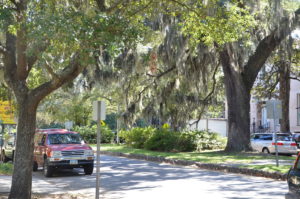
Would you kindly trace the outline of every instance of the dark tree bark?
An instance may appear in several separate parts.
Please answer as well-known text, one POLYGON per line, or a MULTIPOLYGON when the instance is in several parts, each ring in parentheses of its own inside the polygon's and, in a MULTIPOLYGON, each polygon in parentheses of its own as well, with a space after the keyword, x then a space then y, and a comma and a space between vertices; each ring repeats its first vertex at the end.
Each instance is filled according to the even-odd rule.
POLYGON ((226 149, 228 151, 246 151, 250 150, 250 114, 249 116, 250 108, 250 93, 249 86, 244 83, 241 73, 237 70, 238 66, 234 63, 234 60, 232 60, 230 47, 229 46, 220 53, 220 57, 222 64, 224 74, 225 78, 225 84, 227 100, 228 110, 228 143, 226 149))
POLYGON ((37 104, 32 102, 30 96, 25 95, 23 96, 17 96, 18 101, 17 103, 19 106, 18 122, 16 147, 14 159, 14 170, 12 180, 12 184, 9 198, 31 198, 32 183, 32 166, 33 162, 34 136, 36 125, 36 114, 37 104))
POLYGON ((280 77, 280 97, 282 105, 282 118, 280 124, 280 128, 281 132, 290 132, 290 128, 289 111, 290 90, 290 63, 283 60, 278 64, 280 64, 279 69, 280 77))
POLYGON ((299 14, 300 9, 295 12, 296 16, 292 22, 287 18, 283 19, 278 27, 262 40, 259 43, 254 53, 249 58, 245 65, 241 65, 239 54, 239 52, 232 46, 236 44, 227 44, 220 53, 220 60, 222 65, 225 78, 225 85, 228 107, 228 140, 226 148, 226 151, 246 151, 251 150, 250 143, 250 92, 257 76, 267 59, 275 49, 291 32, 297 23, 299 23, 297 14, 299 14))

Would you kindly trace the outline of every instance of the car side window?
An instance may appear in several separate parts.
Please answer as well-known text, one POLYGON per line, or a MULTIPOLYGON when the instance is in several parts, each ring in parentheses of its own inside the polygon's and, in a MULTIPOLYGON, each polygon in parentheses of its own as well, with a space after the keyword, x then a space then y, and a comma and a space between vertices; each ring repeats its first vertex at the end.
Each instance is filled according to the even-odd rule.
POLYGON ((254 135, 253 138, 255 140, 259 140, 261 135, 254 135))
POLYGON ((263 140, 272 140, 272 136, 265 136, 264 135, 263 140))

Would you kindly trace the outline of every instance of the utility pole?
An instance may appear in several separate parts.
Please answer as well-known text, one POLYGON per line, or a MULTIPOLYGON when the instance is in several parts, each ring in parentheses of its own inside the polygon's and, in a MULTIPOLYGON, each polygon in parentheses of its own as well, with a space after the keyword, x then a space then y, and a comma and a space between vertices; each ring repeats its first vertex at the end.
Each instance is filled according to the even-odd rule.
POLYGON ((274 100, 273 103, 273 115, 274 131, 275 146, 276 158, 276 164, 277 168, 279 166, 278 153, 277 137, 276 126, 276 122, 275 111, 276 107, 275 107, 276 105, 274 100))
POLYGON ((100 152, 101 134, 101 120, 105 120, 105 116, 106 106, 104 102, 105 101, 96 101, 94 102, 93 103, 93 120, 97 122, 97 151, 96 156, 97 154, 96 161, 96 191, 95 198, 98 199, 99 199, 100 189, 100 152))

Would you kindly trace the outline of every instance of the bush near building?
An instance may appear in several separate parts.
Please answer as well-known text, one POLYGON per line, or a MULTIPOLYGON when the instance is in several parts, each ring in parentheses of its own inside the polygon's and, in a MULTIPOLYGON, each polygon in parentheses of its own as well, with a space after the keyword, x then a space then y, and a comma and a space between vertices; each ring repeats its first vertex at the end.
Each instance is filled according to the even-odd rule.
POLYGON ((173 131, 167 128, 158 129, 150 127, 144 128, 133 128, 129 130, 120 132, 120 137, 125 140, 126 145, 136 148, 142 149, 146 149, 156 151, 180 152, 199 151, 217 149, 223 149, 225 146, 225 139, 220 137, 217 133, 210 132, 204 131, 187 131, 181 132, 173 131))
MULTIPOLYGON (((85 141, 86 142, 90 144, 94 144, 97 143, 97 125, 94 125, 90 126, 75 126, 73 129, 73 131, 80 133, 81 136, 85 141)), ((102 122, 101 129, 101 143, 112 143, 114 138, 114 134, 110 128, 104 124, 102 122)))

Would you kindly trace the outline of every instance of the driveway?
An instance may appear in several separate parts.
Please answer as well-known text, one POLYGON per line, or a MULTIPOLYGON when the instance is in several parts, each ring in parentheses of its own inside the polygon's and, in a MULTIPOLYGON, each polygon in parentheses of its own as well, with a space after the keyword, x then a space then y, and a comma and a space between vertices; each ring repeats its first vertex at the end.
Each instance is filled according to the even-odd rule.
MULTIPOLYGON (((149 162, 109 156, 101 155, 101 198, 110 199, 151 199, 170 198, 174 199, 191 198, 229 199, 275 199, 284 198, 288 188, 286 182, 257 177, 252 177, 243 175, 229 174, 218 172, 166 165, 149 162)), ((33 183, 33 193, 62 194, 77 194, 81 198, 94 198, 95 190, 95 174, 86 177, 80 169, 73 170, 65 170, 55 174, 53 178, 45 178, 41 172, 34 172, 33 183)), ((0 176, 0 192, 8 192, 10 184, 10 176, 0 176)))

